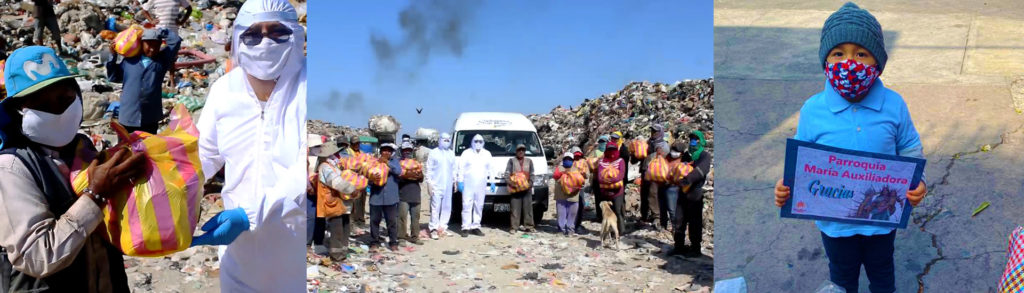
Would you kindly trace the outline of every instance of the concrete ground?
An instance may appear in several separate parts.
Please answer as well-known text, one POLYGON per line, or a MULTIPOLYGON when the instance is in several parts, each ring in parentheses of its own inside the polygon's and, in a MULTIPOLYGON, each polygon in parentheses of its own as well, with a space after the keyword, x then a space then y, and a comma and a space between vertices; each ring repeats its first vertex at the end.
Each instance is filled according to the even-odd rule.
MULTIPOLYGON (((883 25, 889 59, 881 80, 904 97, 923 142, 928 163, 926 169, 929 194, 913 212, 910 226, 897 232, 895 259, 898 292, 974 292, 994 292, 1004 268, 1007 238, 1012 229, 1023 224, 1024 157, 1024 117, 1020 114, 1024 108, 1024 6, 1016 1, 891 1, 871 0, 858 3, 873 13, 883 25), (973 218, 970 213, 986 200, 992 205, 973 218)), ((772 197, 773 184, 782 176, 785 139, 795 133, 799 108, 809 96, 822 90, 825 82, 817 53, 821 27, 827 16, 842 5, 843 1, 775 1, 715 1, 715 40, 717 167, 715 280, 744 276, 751 292, 812 292, 829 277, 819 232, 810 220, 780 219, 772 197)), ((862 273, 861 292, 867 292, 867 279, 862 273)))

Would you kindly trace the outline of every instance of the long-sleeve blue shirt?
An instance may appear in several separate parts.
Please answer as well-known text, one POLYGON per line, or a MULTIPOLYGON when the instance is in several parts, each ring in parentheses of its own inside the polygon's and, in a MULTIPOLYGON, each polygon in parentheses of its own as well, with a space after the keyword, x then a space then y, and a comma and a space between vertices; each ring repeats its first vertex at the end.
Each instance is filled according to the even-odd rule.
MULTIPOLYGON (((920 158, 924 158, 922 145, 906 104, 899 94, 887 88, 878 80, 873 85, 864 99, 857 103, 851 103, 842 97, 826 82, 824 90, 808 99, 801 108, 798 125, 794 139, 836 147, 861 151, 920 158)), ((856 235, 875 235, 891 233, 893 228, 825 221, 815 221, 822 232, 831 237, 846 237, 856 235)))
POLYGON ((167 31, 168 36, 166 40, 166 46, 151 59, 141 55, 129 58, 118 57, 111 60, 105 64, 108 81, 123 83, 123 90, 120 99, 119 121, 123 126, 138 127, 144 124, 156 124, 163 118, 163 110, 161 101, 162 87, 167 72, 173 69, 182 40, 175 32, 167 31), (143 61, 147 59, 151 61, 143 61))
POLYGON ((370 183, 370 193, 369 204, 375 206, 398 204, 399 200, 399 183, 401 172, 402 172, 399 158, 397 155, 393 155, 388 162, 389 170, 388 179, 384 186, 376 186, 370 183))

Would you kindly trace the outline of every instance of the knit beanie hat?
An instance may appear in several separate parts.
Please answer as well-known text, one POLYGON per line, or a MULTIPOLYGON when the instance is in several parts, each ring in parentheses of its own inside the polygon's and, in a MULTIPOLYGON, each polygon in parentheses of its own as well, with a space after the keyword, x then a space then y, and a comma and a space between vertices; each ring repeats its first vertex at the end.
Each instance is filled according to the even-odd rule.
POLYGON ((868 50, 876 59, 879 72, 883 71, 887 58, 881 25, 873 15, 851 2, 848 2, 827 18, 822 29, 819 51, 819 55, 823 69, 826 65, 826 59, 830 51, 837 46, 844 43, 854 43, 868 50))

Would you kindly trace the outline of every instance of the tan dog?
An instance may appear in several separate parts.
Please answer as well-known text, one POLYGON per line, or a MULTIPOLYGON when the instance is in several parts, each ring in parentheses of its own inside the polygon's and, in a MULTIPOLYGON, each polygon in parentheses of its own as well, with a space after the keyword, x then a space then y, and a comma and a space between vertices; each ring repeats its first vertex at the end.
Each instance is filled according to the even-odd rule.
POLYGON ((609 201, 604 201, 599 204, 602 211, 603 220, 602 218, 601 242, 603 246, 607 237, 609 236, 609 232, 613 234, 614 246, 615 249, 619 249, 619 231, 617 225, 617 217, 612 208, 612 203, 609 201))

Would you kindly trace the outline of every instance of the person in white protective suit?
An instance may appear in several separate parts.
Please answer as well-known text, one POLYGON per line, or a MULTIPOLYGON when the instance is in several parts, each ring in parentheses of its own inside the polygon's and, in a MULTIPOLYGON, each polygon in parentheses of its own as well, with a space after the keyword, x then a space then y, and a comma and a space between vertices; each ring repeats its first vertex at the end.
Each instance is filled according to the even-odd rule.
MULTIPOLYGON (((462 153, 457 174, 458 188, 462 195, 462 226, 461 233, 463 237, 467 237, 470 233, 477 236, 485 236, 480 229, 483 207, 487 189, 487 184, 492 173, 491 153, 484 149, 484 138, 479 134, 474 136, 471 142, 471 148, 462 153)), ((496 190, 495 183, 491 182, 490 189, 493 194, 496 190)))
POLYGON ((218 227, 202 227, 215 236, 202 244, 219 245, 221 291, 226 292, 304 292, 306 288, 304 236, 306 229, 304 198, 307 184, 306 85, 306 62, 304 54, 305 30, 298 24, 296 10, 287 0, 249 0, 242 5, 232 28, 232 58, 239 67, 220 78, 212 85, 204 110, 197 125, 200 131, 199 154, 204 172, 209 179, 225 166, 225 180, 222 193, 225 211, 240 211, 240 217, 225 217, 218 227), (245 228, 237 235, 215 235, 220 230, 233 231, 240 225, 245 228), (247 220, 239 224, 238 218, 247 220))
POLYGON ((447 236, 447 224, 450 220, 451 210, 452 192, 455 181, 454 179, 456 162, 454 154, 451 148, 451 136, 447 133, 443 133, 438 143, 438 147, 430 151, 427 157, 425 180, 429 185, 428 190, 430 197, 430 218, 428 226, 431 239, 437 240, 440 237, 447 236))

